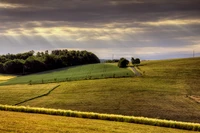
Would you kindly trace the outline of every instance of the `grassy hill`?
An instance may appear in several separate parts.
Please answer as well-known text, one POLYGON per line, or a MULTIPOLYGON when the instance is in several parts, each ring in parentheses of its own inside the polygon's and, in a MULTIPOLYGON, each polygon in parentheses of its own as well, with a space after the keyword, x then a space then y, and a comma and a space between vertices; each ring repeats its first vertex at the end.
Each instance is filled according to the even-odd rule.
POLYGON ((25 113, 13 112, 0 111, 0 118, 1 116, 0 123, 0 132, 32 132, 30 133, 46 132, 50 133, 51 132, 67 132, 71 133, 74 132, 89 133, 87 132, 94 133, 109 133, 113 132, 120 133, 144 133, 148 132, 159 133, 195 133, 194 131, 190 131, 182 130, 167 128, 135 124, 129 123, 115 122, 99 120, 95 120, 78 118, 73 118, 60 116, 56 116, 37 114, 29 114, 25 113))
POLYGON ((64 68, 40 73, 33 74, 25 76, 19 76, 15 78, 13 78, 2 83, 1 85, 20 84, 26 84, 31 83, 29 84, 42 83, 58 82, 69 81, 79 80, 94 79, 109 78, 114 77, 129 77, 134 75, 129 69, 119 68, 118 68, 116 64, 112 64, 104 63, 106 64, 101 63, 103 64, 95 64, 85 65, 73 67, 64 68))
MULTIPOLYGON (((181 121, 200 122, 200 104, 191 98, 191 96, 200 97, 200 92, 199 88, 200 84, 200 77, 199 79, 200 71, 200 58, 192 58, 190 59, 179 59, 155 61, 148 61, 142 62, 140 66, 139 65, 137 69, 145 75, 141 77, 121 78, 117 78, 94 80, 86 80, 66 82, 60 83, 60 87, 57 88, 49 94, 49 95, 26 102, 20 105, 26 105, 38 107, 58 108, 93 112, 128 115, 141 116, 157 118, 177 120, 181 121)), ((127 70, 126 68, 121 70, 127 70)))

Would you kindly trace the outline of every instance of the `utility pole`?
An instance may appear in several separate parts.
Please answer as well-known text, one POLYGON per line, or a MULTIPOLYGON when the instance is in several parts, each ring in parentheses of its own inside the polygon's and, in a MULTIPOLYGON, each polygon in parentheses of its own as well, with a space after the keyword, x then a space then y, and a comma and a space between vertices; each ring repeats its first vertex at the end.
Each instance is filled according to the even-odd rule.
POLYGON ((193 49, 193 59, 195 56, 195 51, 193 49))
POLYGON ((112 54, 112 61, 114 58, 114 54, 112 54))

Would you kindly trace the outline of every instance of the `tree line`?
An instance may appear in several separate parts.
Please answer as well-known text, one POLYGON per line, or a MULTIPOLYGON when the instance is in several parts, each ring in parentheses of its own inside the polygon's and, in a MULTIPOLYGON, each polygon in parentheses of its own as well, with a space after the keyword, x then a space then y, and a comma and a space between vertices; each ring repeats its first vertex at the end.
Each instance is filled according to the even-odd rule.
POLYGON ((0 73, 11 74, 27 74, 45 71, 46 70, 51 70, 55 69, 69 66, 73 66, 87 64, 100 63, 99 59, 94 53, 86 51, 78 51, 72 50, 70 51, 66 49, 62 50, 54 50, 50 52, 47 50, 44 52, 39 52, 35 53, 34 51, 25 52, 25 53, 12 54, 0 55, 0 73))

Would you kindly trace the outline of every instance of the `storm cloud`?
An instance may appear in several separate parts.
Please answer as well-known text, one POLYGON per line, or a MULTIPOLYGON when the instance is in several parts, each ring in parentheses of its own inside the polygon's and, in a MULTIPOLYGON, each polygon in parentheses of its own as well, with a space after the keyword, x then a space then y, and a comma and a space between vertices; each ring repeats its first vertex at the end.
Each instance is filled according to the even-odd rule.
POLYGON ((179 57, 186 57, 191 55, 191 51, 195 50, 197 54, 200 50, 200 4, 199 0, 181 0, 177 1, 167 0, 67 0, 48 0, 44 1, 38 0, 0 0, 0 54, 23 52, 29 50, 41 51, 41 50, 62 48, 71 49, 89 50, 94 52, 101 58, 109 58, 114 54, 116 58, 123 56, 137 56, 143 59, 172 58, 179 57))

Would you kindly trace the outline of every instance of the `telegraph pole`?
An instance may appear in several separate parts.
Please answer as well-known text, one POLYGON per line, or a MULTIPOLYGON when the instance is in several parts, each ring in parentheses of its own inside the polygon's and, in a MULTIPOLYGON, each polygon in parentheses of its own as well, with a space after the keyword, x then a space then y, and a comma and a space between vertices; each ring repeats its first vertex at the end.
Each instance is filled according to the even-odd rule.
POLYGON ((112 54, 112 61, 114 58, 114 54, 112 54))
POLYGON ((193 59, 195 56, 195 51, 193 49, 193 59))

